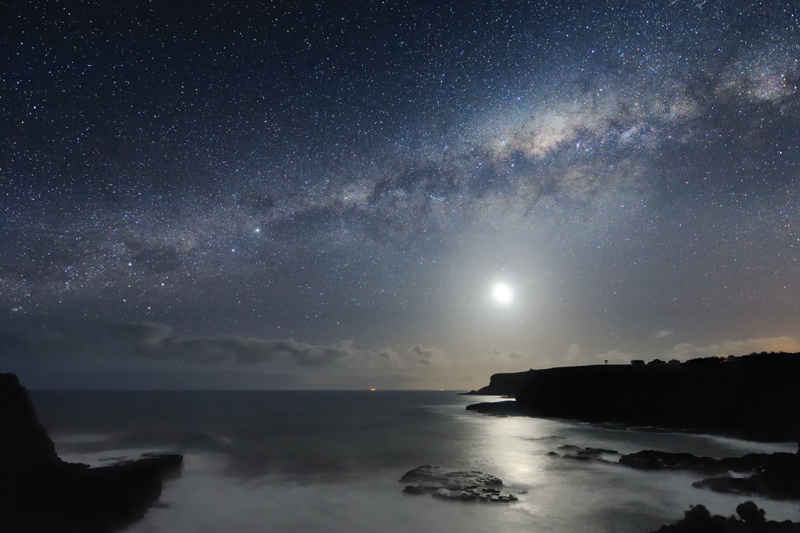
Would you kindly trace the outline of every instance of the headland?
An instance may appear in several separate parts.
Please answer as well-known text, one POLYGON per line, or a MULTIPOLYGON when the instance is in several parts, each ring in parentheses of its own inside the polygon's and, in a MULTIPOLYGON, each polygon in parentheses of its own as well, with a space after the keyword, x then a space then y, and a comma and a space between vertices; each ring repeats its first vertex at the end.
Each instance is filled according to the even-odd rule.
POLYGON ((796 391, 800 379, 800 353, 761 353, 742 356, 714 357, 667 363, 656 360, 647 365, 642 361, 627 365, 598 365, 555 368, 492 376, 490 385, 473 393, 515 396, 515 402, 507 405, 489 403, 472 405, 467 408, 483 412, 572 419, 583 421, 712 433, 747 439, 778 442, 800 440, 800 394, 796 391))

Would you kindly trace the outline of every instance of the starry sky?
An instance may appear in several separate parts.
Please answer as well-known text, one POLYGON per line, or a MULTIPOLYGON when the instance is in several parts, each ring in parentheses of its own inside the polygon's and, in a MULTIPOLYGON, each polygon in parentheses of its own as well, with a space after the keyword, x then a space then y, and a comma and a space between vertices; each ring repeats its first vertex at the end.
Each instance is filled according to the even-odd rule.
POLYGON ((558 1, 409 0, 268 2, 11 0, 0 8, 0 365, 34 388, 472 389, 485 385, 492 373, 551 367, 800 349, 800 7, 793 2, 716 0, 558 1), (493 298, 502 282, 504 298, 493 298))

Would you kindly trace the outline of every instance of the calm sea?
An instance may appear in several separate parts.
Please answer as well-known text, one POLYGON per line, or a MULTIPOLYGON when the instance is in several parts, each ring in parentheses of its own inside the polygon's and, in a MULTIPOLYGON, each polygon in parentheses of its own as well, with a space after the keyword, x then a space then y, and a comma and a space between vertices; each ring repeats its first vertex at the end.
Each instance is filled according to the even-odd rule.
MULTIPOLYGON (((681 517, 690 504, 702 503, 713 512, 729 516, 744 499, 691 488, 695 475, 670 472, 637 472, 618 465, 550 457, 546 454, 564 444, 608 448, 624 453, 650 449, 723 457, 753 452, 796 451, 796 444, 766 444, 707 436, 612 429, 545 419, 488 416, 466 411, 466 404, 497 399, 459 396, 451 392, 359 392, 215 391, 211 392, 29 391, 42 424, 47 428, 62 459, 97 465, 150 451, 172 451, 186 454, 183 476, 166 484, 160 504, 151 509, 145 519, 130 528, 132 533, 305 532, 529 532, 648 532, 681 517), (426 464, 457 470, 479 470, 497 475, 521 501, 510 504, 459 503, 403 494, 399 478, 410 469, 426 464)), ((800 521, 800 508, 794 503, 753 498, 770 519, 800 521)))

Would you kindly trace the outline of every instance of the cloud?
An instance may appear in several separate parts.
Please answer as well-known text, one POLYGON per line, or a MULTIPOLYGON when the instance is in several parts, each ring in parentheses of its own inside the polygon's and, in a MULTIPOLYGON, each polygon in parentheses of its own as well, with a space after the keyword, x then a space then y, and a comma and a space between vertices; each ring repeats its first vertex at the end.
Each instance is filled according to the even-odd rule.
POLYGON ((301 366, 320 366, 342 363, 357 356, 359 352, 348 345, 338 346, 311 345, 290 339, 267 340, 233 335, 208 337, 194 337, 174 335, 170 326, 148 322, 137 322, 133 323, 111 323, 104 328, 100 336, 107 341, 115 338, 123 347, 124 351, 133 355, 153 359, 175 359, 206 363, 234 362, 241 364, 251 364, 266 363, 278 357, 284 357, 301 366))
POLYGON ((31 357, 40 356, 56 359, 65 355, 79 351, 85 342, 80 339, 81 335, 73 336, 50 330, 42 329, 32 334, 26 331, 9 331, 0 333, 0 355, 15 356, 22 359, 31 357))
POLYGON ((665 353, 666 357, 682 360, 701 357, 736 355, 744 355, 756 352, 800 352, 800 341, 787 336, 781 336, 755 339, 739 340, 726 340, 720 343, 704 346, 697 346, 691 343, 682 343, 676 345, 665 353))
POLYGON ((200 336, 184 336, 174 334, 171 326, 144 321, 140 322, 110 322, 75 328, 65 332, 43 334, 39 332, 0 334, 0 348, 5 354, 21 356, 39 355, 85 357, 105 357, 110 354, 154 360, 174 360, 207 364, 230 363, 244 365, 264 364, 276 360, 287 360, 304 367, 316 367, 330 365, 347 365, 365 367, 402 367, 418 365, 445 365, 447 361, 445 352, 438 348, 417 344, 407 349, 387 347, 374 351, 360 350, 347 340, 327 345, 318 345, 300 342, 293 339, 264 339, 234 335, 200 336))
POLYGON ((145 366, 138 365, 98 366, 87 366, 71 364, 49 366, 47 372, 33 371, 28 367, 17 365, 5 370, 16 373, 25 386, 32 389, 60 389, 79 390, 83 389, 144 390, 209 390, 232 389, 250 390, 261 389, 305 389, 312 388, 309 376, 284 372, 272 374, 246 370, 241 367, 225 368, 207 365, 194 367, 164 364, 145 366))
POLYGON ((492 347, 490 355, 481 359, 486 363, 507 363, 531 358, 531 354, 518 350, 514 350, 507 352, 498 347, 492 347))
POLYGON ((442 365, 446 363, 446 360, 444 351, 434 347, 426 347, 420 344, 418 344, 411 347, 411 348, 408 352, 411 356, 411 362, 414 362, 425 365, 442 365))
POLYGON ((666 330, 661 330, 657 332, 654 336, 655 339, 662 339, 664 338, 673 336, 675 334, 670 330, 668 330, 664 329, 666 330))
POLYGON ((433 355, 431 351, 419 344, 412 346, 411 351, 416 354, 422 358, 428 358, 433 355))
POLYGON ((579 358, 580 352, 580 345, 577 343, 572 343, 569 347, 567 353, 567 362, 575 362, 579 358))

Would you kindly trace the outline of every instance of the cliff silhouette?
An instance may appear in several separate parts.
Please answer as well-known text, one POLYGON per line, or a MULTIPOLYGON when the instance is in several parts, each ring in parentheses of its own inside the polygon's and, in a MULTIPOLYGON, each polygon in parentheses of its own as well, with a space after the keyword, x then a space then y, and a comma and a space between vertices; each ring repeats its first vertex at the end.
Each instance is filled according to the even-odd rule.
POLYGON ((54 444, 37 419, 33 404, 15 374, 0 374, 0 531, 19 533, 59 533, 63 532, 106 533, 119 530, 144 516, 148 509, 160 497, 163 479, 180 474, 183 456, 175 454, 148 454, 145 458, 92 469, 87 464, 63 462, 57 455, 54 444))
POLYGON ((488 395, 515 396, 518 391, 525 385, 532 375, 531 373, 536 371, 532 369, 530 371, 514 373, 499 373, 491 375, 489 385, 463 394, 466 395, 488 395))
POLYGON ((512 405, 477 404, 468 408, 488 412, 516 412, 533 416, 567 418, 593 422, 612 422, 638 426, 656 426, 667 429, 712 432, 738 437, 768 441, 800 441, 800 394, 796 391, 800 379, 800 353, 756 353, 745 356, 711 357, 670 364, 657 360, 647 364, 639 360, 630 365, 600 365, 555 368, 510 374, 496 374, 488 387, 475 392, 515 396, 517 402, 512 405))

